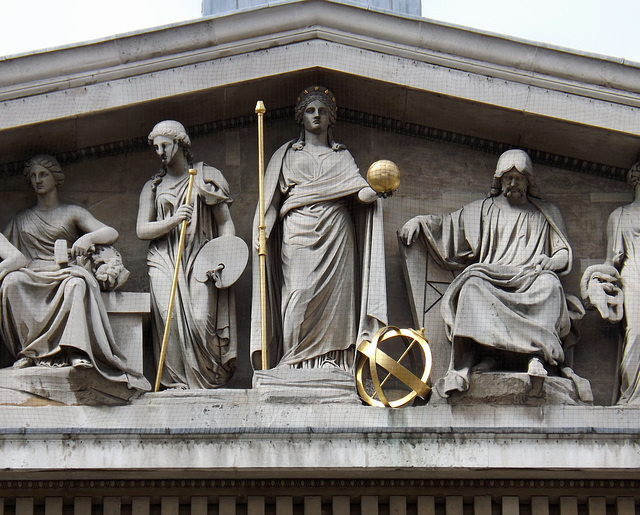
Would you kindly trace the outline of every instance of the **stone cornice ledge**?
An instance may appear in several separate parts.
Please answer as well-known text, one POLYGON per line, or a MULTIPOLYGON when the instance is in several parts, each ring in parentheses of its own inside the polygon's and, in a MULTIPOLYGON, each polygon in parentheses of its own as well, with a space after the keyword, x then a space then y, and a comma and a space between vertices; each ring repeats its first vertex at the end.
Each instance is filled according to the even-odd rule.
POLYGON ((149 393, 127 406, 111 408, 68 407, 43 407, 31 408, 4 406, 0 430, 0 468, 6 471, 50 470, 58 468, 116 470, 161 469, 257 471, 271 469, 304 471, 317 477, 335 470, 358 477, 387 471, 430 470, 462 471, 466 469, 509 470, 582 470, 582 477, 589 477, 589 473, 627 473, 640 467, 640 408, 546 406, 542 407, 429 405, 395 410, 372 408, 355 405, 273 404, 259 402, 259 393, 254 390, 149 393))
POLYGON ((231 15, 188 22, 50 51, 0 59, 0 99, 15 98, 147 73, 314 38, 325 39, 442 66, 535 85, 569 92, 625 104, 637 105, 640 92, 640 68, 636 63, 628 64, 621 60, 569 51, 542 44, 535 44, 418 18, 405 18, 323 0, 306 0, 303 5, 287 4, 240 12, 231 15))

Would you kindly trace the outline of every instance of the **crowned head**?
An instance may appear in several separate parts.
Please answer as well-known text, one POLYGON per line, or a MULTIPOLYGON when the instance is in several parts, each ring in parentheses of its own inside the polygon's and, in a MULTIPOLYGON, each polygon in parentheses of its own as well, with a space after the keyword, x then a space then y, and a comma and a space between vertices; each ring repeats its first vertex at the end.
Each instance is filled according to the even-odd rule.
POLYGON ((303 117, 306 109, 310 103, 317 100, 321 102, 327 107, 329 114, 329 127, 335 125, 337 118, 337 106, 335 97, 329 89, 322 86, 315 85, 305 88, 298 96, 295 111, 295 119, 297 124, 303 126, 303 117))

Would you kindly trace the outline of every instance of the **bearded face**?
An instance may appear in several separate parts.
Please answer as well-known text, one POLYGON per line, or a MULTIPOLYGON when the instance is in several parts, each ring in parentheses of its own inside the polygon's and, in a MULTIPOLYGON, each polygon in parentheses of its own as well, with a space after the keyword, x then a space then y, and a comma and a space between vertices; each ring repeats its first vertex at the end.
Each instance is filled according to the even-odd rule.
POLYGON ((528 180, 526 176, 514 168, 503 174, 501 178, 501 183, 502 193, 510 203, 515 205, 525 203, 527 198, 528 180))

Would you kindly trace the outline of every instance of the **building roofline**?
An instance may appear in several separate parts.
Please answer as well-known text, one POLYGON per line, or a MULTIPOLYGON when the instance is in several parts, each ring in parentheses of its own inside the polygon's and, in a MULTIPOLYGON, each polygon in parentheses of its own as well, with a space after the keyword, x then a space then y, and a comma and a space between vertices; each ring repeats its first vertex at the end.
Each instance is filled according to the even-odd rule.
POLYGON ((195 54, 222 46, 240 48, 245 41, 262 41, 267 45, 277 45, 278 36, 282 36, 284 42, 290 42, 293 34, 306 32, 310 27, 326 27, 331 30, 353 35, 352 45, 359 41, 375 40, 387 43, 385 52, 393 52, 394 46, 413 48, 420 61, 447 55, 512 69, 525 74, 541 74, 601 87, 640 93, 640 64, 623 59, 597 55, 463 27, 427 19, 381 12, 352 5, 339 4, 328 0, 304 0, 304 9, 298 4, 280 4, 142 30, 84 43, 19 55, 0 58, 0 92, 7 88, 19 95, 20 86, 76 74, 93 74, 110 69, 130 70, 146 62, 186 54, 195 54))

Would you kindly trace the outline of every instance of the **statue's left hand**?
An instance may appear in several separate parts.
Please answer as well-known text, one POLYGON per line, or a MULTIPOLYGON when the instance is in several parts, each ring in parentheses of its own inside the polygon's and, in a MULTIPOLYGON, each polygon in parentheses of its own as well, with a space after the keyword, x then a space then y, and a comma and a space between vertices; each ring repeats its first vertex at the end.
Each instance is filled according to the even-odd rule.
POLYGON ((207 277, 213 280, 214 284, 218 285, 218 284, 220 280, 220 276, 219 272, 221 272, 225 267, 226 266, 222 263, 221 263, 206 272, 207 277))
POLYGON ((543 254, 541 254, 534 257, 531 266, 540 266, 544 270, 556 271, 563 268, 563 264, 558 262, 558 260, 543 254))
POLYGON ((76 257, 82 256, 89 252, 93 251, 95 247, 89 235, 85 235, 77 239, 73 245, 71 249, 71 256, 75 258, 76 257))
POLYGON ((418 217, 414 217, 405 223, 398 233, 402 241, 407 245, 411 245, 416 239, 419 234, 421 229, 420 222, 418 217))

